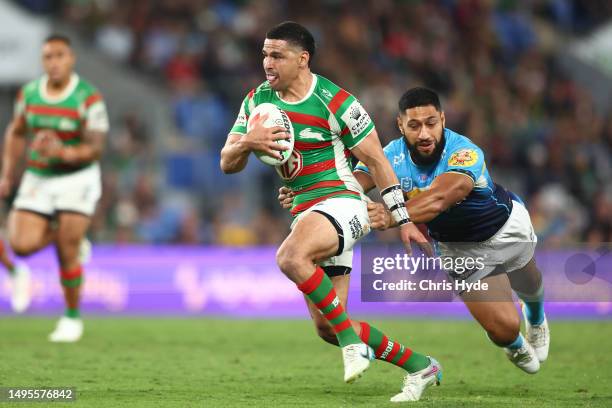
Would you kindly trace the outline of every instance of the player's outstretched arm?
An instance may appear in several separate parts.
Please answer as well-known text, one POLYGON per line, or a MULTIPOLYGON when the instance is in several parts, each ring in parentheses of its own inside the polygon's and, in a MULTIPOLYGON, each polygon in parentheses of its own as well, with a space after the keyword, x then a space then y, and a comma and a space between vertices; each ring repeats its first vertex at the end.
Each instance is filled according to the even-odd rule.
POLYGON ((15 170, 18 162, 24 155, 26 147, 26 126, 25 119, 21 114, 12 120, 6 130, 4 138, 4 146, 2 164, 2 170, 0 178, 0 197, 5 197, 10 194, 15 174, 15 170))
POLYGON ((431 188, 421 193, 407 202, 407 207, 412 221, 416 223, 425 223, 431 221, 441 213, 449 208, 465 199, 470 193, 475 185, 472 178, 464 174, 456 172, 446 172, 436 177, 431 186, 431 188))

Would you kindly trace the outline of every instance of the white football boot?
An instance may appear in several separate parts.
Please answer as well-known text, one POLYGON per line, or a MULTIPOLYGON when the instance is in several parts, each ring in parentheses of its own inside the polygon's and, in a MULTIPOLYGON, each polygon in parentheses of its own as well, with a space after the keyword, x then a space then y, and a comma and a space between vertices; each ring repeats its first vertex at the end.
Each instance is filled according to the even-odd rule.
POLYGON ((55 329, 49 336, 49 341, 54 342, 62 342, 69 343, 78 341, 82 337, 83 331, 83 321, 79 318, 70 318, 63 315, 59 320, 55 329))
POLYGON ((84 265, 90 262, 92 254, 92 244, 90 240, 86 237, 83 237, 83 238, 80 243, 79 247, 78 258, 81 265, 84 265))
POLYGON ((362 375, 368 368, 370 364, 370 360, 374 359, 374 351, 367 345, 363 343, 356 344, 351 344, 342 348, 342 352, 344 365, 344 381, 347 383, 352 383, 362 375))
POLYGON ((547 359, 550 345, 550 332, 546 317, 540 325, 532 325, 527 318, 526 311, 526 307, 523 302, 521 306, 526 327, 526 339, 533 348, 537 357, 539 362, 543 362, 547 359))
POLYGON ((524 341, 522 346, 517 349, 513 349, 503 348, 509 360, 519 368, 529 374, 534 374, 538 372, 540 368, 540 363, 538 359, 532 346, 526 341, 524 341))
POLYGON ((31 300, 31 284, 30 271, 26 264, 17 264, 15 267, 14 274, 11 278, 12 285, 11 302, 12 310, 16 313, 22 313, 26 311, 30 304, 31 300))
POLYGON ((440 385, 442 378, 442 368, 438 361, 433 358, 428 356, 430 363, 428 367, 414 373, 407 373, 404 379, 403 387, 401 392, 390 399, 391 402, 402 402, 417 401, 421 398, 422 394, 428 387, 440 385))

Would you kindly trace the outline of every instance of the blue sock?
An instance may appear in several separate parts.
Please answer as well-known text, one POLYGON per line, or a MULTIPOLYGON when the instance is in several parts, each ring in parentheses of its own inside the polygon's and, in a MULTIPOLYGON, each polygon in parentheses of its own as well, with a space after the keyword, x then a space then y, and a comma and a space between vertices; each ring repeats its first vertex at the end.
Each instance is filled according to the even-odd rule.
POLYGON ((523 346, 524 340, 524 338, 522 334, 520 332, 517 337, 513 342, 508 345, 507 345, 504 347, 512 350, 516 350, 523 346))
POLYGON ((527 319, 531 325, 539 325, 543 322, 545 314, 544 313, 543 290, 543 286, 542 284, 535 294, 531 295, 527 295, 522 293, 517 292, 517 294, 521 300, 523 300, 525 307, 525 312, 527 319))

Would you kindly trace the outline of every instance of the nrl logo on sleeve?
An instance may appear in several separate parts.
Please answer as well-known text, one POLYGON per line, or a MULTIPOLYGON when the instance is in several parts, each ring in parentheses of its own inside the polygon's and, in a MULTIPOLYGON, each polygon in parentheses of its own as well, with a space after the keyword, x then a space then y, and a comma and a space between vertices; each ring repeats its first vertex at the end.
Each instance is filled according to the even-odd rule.
POLYGON ((478 160, 478 154, 475 150, 469 149, 462 149, 453 153, 448 161, 448 165, 453 166, 463 166, 468 167, 474 165, 478 160))

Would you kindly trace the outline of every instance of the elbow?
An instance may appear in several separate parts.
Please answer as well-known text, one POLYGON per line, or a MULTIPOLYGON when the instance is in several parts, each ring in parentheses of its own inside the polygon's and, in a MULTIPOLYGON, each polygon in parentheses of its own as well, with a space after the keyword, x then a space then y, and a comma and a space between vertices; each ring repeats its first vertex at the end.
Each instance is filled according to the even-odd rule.
POLYGON ((220 161, 220 167, 223 173, 226 174, 232 174, 237 172, 237 170, 233 167, 222 157, 220 161))

